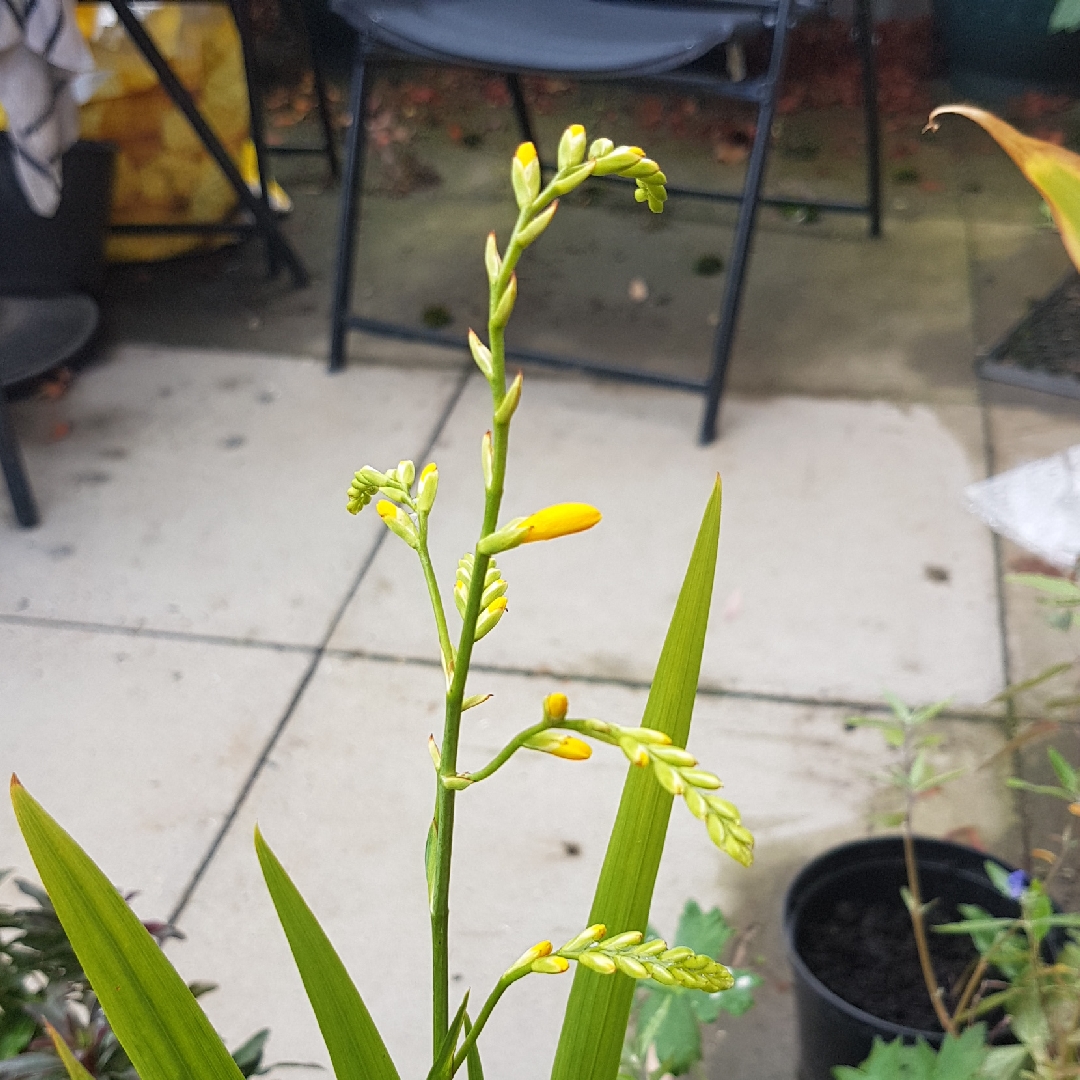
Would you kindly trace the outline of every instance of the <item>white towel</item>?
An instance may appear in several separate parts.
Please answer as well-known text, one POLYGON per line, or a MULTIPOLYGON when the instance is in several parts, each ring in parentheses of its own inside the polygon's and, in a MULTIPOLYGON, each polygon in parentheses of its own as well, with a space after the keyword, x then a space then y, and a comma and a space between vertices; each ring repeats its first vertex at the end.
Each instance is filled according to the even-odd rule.
POLYGON ((93 69, 93 59, 75 21, 73 0, 0 0, 0 102, 6 113, 16 173, 31 208, 41 216, 51 217, 59 206, 62 184, 61 157, 78 136, 78 114, 70 89, 72 78, 93 69))

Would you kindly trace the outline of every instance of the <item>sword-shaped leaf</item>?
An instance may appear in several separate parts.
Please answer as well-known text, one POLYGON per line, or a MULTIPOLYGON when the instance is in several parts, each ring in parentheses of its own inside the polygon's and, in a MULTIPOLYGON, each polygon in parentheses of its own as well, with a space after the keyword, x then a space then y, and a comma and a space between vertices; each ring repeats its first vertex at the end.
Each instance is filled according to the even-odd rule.
MULTIPOLYGON (((650 770, 630 768, 587 924, 603 923, 617 931, 645 931, 658 867, 663 850, 673 798, 657 781, 650 770)), ((641 725, 667 733, 677 747, 686 745, 697 686, 713 587, 720 524, 721 490, 719 476, 708 502, 652 684, 641 725)), ((615 1080, 635 988, 634 980, 624 976, 605 977, 578 965, 567 1006, 551 1080, 615 1080)))

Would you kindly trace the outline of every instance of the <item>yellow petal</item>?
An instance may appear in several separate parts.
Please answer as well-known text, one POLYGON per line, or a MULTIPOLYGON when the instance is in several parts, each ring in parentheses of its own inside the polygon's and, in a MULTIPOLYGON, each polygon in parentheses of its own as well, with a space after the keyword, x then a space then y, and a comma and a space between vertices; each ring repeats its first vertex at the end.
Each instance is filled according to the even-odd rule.
POLYGON ((945 112, 964 116, 982 126, 1009 155, 1048 204, 1068 254, 1074 265, 1080 268, 1080 155, 1049 142, 1027 136, 992 114, 976 107, 965 105, 947 105, 934 110, 930 115, 928 127, 936 129, 936 119, 945 112))
POLYGON ((544 702, 544 709, 548 716, 555 720, 561 720, 565 718, 568 710, 568 699, 566 695, 562 693, 556 692, 547 696, 544 702))
POLYGON ((520 527, 526 531, 520 543, 526 543, 550 539, 587 530, 602 520, 600 512, 589 504, 565 503, 548 507, 523 520, 520 527))
POLYGON ((523 142, 518 147, 515 154, 516 159, 520 162, 522 166, 526 166, 531 162, 537 159, 537 152, 533 142, 523 142))
POLYGON ((547 751, 554 756, 568 760, 576 761, 590 759, 592 751, 591 747, 582 740, 572 736, 568 735, 563 737, 557 745, 547 751))
POLYGON ((389 501, 383 500, 378 503, 376 508, 379 515, 384 521, 394 519, 397 514, 397 507, 389 501))

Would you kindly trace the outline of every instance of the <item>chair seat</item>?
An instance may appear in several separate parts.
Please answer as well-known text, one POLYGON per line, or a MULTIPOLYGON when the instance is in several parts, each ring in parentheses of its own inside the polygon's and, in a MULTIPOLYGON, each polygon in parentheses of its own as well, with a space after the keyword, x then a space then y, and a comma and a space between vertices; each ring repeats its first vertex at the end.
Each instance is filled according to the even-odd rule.
POLYGON ((410 55, 445 63, 474 65, 493 70, 573 75, 581 77, 610 78, 656 74, 684 66, 720 44, 760 28, 767 10, 726 4, 688 6, 660 3, 626 3, 615 0, 376 0, 331 0, 333 11, 375 42, 410 55))
POLYGON ((22 298, 0 297, 0 389, 42 374, 73 356, 89 340, 98 323, 98 306, 90 297, 79 294, 52 298, 22 298))

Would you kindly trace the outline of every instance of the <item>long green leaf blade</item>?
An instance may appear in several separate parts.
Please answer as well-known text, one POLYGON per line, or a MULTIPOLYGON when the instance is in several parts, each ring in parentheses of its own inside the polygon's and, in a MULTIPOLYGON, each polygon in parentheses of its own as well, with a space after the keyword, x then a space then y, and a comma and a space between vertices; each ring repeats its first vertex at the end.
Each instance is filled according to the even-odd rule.
POLYGON ((70 1080, 94 1080, 93 1076, 88 1071, 77 1059, 66 1042, 51 1024, 46 1023, 47 1032, 68 1074, 70 1080))
MULTIPOLYGON (((604 923, 614 932, 645 931, 656 877, 664 845, 673 798, 647 770, 630 767, 587 924, 604 923)), ((711 601, 720 525, 721 489, 719 476, 708 502, 651 687, 641 725, 667 733, 676 746, 686 746, 697 687, 711 601)), ((552 1080, 615 1080, 635 987, 634 980, 621 975, 604 976, 577 965, 552 1073, 552 1080)))
POLYGON ((241 1073, 186 985, 125 901, 92 860, 13 777, 10 791, 18 823, 57 914, 116 1035, 143 1080, 242 1080, 241 1073))
POLYGON ((262 872, 329 1053, 337 1080, 399 1080, 399 1076, 382 1039, 356 987, 321 926, 282 866, 256 828, 255 845, 262 872))

